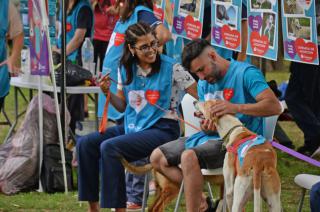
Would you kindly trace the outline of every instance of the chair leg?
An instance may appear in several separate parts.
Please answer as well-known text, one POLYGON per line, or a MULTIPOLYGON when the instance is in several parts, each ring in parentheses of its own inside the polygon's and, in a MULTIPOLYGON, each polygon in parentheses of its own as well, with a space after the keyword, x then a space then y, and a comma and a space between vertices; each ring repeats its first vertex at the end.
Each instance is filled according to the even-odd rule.
POLYGON ((208 191, 212 202, 214 201, 213 193, 212 190, 211 186, 209 182, 207 182, 208 191))
POLYGON ((183 192, 184 188, 184 184, 182 180, 181 184, 178 196, 177 198, 175 207, 174 212, 178 212, 179 208, 179 206, 183 192))
POLYGON ((302 192, 300 198, 298 210, 298 212, 301 212, 302 210, 304 200, 305 192, 306 194, 306 189, 304 188, 303 187, 302 192))
POLYGON ((142 202, 142 210, 140 211, 144 212, 146 208, 147 204, 147 200, 149 191, 149 176, 150 172, 149 172, 145 174, 144 185, 143 199, 142 202))

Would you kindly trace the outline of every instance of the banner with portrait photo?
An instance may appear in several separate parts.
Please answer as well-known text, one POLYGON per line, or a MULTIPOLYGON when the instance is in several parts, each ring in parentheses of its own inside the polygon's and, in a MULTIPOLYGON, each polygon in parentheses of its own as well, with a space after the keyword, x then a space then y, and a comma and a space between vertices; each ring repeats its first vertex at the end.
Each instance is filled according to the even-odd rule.
POLYGON ((248 35, 247 50, 247 54, 259 57, 261 57, 273 60, 277 60, 278 46, 278 0, 248 0, 248 5, 247 9, 248 13, 248 35))
POLYGON ((242 0, 212 0, 211 5, 211 23, 212 28, 211 39, 211 45, 218 46, 224 48, 231 49, 231 50, 241 52, 241 18, 242 0))
POLYGON ((172 29, 172 33, 173 33, 181 37, 188 38, 186 39, 192 40, 197 38, 201 38, 203 21, 204 3, 205 0, 175 0, 174 3, 173 25, 172 29))
POLYGON ((284 58, 287 60, 318 65, 319 63, 318 49, 317 38, 317 32, 315 6, 315 0, 282 0, 282 24, 283 36, 284 54, 284 58))
POLYGON ((48 16, 46 10, 47 1, 41 2, 43 0, 29 0, 28 4, 29 10, 29 19, 30 31, 29 35, 30 39, 30 52, 31 74, 34 75, 49 75, 49 55, 48 50, 50 45, 44 25, 44 20, 48 20, 48 16))
POLYGON ((157 18, 163 22, 164 21, 164 17, 165 1, 167 0, 154 0, 153 6, 153 10, 154 14, 157 18))

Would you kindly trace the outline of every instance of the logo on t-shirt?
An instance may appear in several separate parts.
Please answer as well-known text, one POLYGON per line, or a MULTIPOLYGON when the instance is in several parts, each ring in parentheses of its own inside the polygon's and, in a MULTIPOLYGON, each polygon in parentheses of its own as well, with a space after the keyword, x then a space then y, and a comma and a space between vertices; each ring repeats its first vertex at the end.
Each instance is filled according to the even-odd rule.
POLYGON ((69 23, 67 23, 66 26, 66 30, 67 32, 71 31, 72 27, 73 26, 69 23))
POLYGON ((234 89, 232 88, 225 88, 223 91, 223 95, 225 100, 230 101, 234 94, 234 89))
POLYGON ((120 46, 124 41, 125 34, 124 36, 124 34, 116 33, 114 41, 114 45, 116 46, 120 46))

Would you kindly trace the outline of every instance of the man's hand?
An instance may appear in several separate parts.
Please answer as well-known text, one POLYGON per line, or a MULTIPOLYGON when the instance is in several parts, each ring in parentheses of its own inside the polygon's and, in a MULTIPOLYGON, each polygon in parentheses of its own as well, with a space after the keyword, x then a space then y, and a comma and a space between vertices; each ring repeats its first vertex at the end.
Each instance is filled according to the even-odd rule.
POLYGON ((235 113, 239 112, 239 105, 230 103, 229 101, 223 100, 217 100, 215 104, 210 108, 210 113, 215 116, 219 117, 226 114, 237 114, 235 113))
POLYGON ((111 6, 106 9, 106 13, 113 15, 118 15, 119 13, 119 7, 113 6, 111 6))
POLYGON ((212 132, 216 131, 216 127, 213 121, 208 119, 202 119, 200 122, 201 129, 207 134, 211 134, 212 132))
POLYGON ((6 60, 1 63, 0 62, 0 67, 4 65, 7 65, 8 67, 8 69, 9 73, 10 73, 15 76, 20 75, 18 74, 23 73, 20 68, 15 65, 13 60, 12 57, 8 57, 7 60, 6 60))

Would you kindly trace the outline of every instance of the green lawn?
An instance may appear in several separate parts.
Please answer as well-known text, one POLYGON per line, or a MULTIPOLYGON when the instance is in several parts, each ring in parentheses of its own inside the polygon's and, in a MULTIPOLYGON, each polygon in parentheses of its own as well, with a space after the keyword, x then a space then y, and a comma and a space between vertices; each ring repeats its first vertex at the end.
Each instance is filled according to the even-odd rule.
MULTIPOLYGON (((59 211, 86 211, 87 207, 86 203, 79 203, 77 200, 77 192, 71 192, 66 195, 64 193, 50 194, 34 192, 28 193, 21 193, 11 196, 6 196, 0 193, 0 211, 5 211, 9 212, 14 211, 59 211)), ((281 195, 284 211, 296 211, 298 204, 300 192, 300 189, 295 185, 293 180, 296 175, 300 173, 307 173, 320 174, 320 170, 304 162, 295 159, 283 153, 278 152, 278 170, 280 174, 282 183, 282 193, 281 195)), ((294 122, 282 122, 280 123, 294 143, 296 147, 301 146, 303 141, 303 135, 294 122)), ((267 80, 274 79, 279 83, 288 79, 288 72, 280 71, 267 72, 267 80)), ((6 100, 6 111, 12 119, 14 110, 13 105, 13 93, 12 91, 6 100)), ((0 126, 0 142, 3 141, 8 130, 8 126, 0 126)), ((307 192, 305 200, 304 209, 303 211, 309 211, 309 196, 307 192)), ((174 206, 172 203, 166 211, 173 211, 174 206)), ((250 204, 247 211, 252 211, 252 207, 250 204)), ((4 121, 2 113, 0 116, 0 121, 4 121)), ((21 104, 21 107, 26 106, 26 104, 21 104)), ((27 94, 27 90, 23 91, 27 94)), ((152 201, 151 197, 148 201, 152 201)), ((101 210, 105 212, 109 210, 101 210)), ((183 206, 181 211, 184 211, 183 206)))

